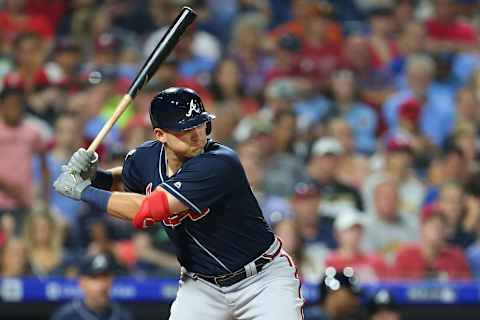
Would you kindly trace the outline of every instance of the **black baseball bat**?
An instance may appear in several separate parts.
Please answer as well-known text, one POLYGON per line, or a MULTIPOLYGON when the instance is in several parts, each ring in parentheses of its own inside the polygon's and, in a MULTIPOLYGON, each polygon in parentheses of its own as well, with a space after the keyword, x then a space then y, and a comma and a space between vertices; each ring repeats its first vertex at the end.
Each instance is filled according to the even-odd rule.
POLYGON ((87 150, 90 151, 95 151, 116 122, 137 94, 152 77, 162 63, 168 56, 178 42, 180 38, 187 28, 195 19, 197 15, 194 10, 188 7, 183 7, 180 13, 147 59, 132 83, 126 95, 125 94, 117 105, 113 114, 104 125, 90 145, 87 150))

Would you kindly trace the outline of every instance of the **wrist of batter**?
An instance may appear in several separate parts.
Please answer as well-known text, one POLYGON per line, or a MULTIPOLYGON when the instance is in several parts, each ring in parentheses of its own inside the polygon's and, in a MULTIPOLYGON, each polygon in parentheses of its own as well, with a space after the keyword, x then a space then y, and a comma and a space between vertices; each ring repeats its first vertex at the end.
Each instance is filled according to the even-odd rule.
POLYGON ((80 196, 82 201, 86 202, 100 210, 106 213, 107 209, 109 200, 112 194, 112 192, 99 189, 90 185, 85 188, 82 192, 80 196))
POLYGON ((92 186, 103 190, 108 190, 109 192, 112 188, 113 184, 113 173, 110 171, 103 170, 99 169, 97 169, 95 176, 95 177, 92 182, 92 186))

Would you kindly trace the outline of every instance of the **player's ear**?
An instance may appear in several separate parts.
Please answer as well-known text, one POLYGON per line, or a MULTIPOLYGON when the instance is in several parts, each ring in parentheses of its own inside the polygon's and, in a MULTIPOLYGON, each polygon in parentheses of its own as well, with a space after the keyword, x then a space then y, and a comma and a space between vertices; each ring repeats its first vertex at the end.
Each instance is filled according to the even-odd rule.
POLYGON ((153 131, 156 138, 158 140, 163 143, 166 143, 166 132, 163 130, 159 128, 154 128, 154 130, 153 131))

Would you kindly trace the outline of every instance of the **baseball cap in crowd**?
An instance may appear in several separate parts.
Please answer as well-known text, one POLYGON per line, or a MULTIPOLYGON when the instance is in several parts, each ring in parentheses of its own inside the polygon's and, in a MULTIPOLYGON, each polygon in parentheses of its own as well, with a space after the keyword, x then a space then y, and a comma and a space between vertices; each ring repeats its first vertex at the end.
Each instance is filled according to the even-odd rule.
POLYGON ((111 256, 106 254, 97 254, 95 255, 88 255, 83 258, 80 263, 80 268, 79 270, 81 275, 84 276, 93 277, 101 275, 113 274, 115 269, 113 260, 111 256))
POLYGON ((445 221, 446 218, 445 213, 443 209, 440 204, 436 203, 432 203, 427 205, 423 207, 420 216, 420 220, 423 225, 425 223, 434 217, 439 217, 445 221))
POLYGON ((397 311, 398 307, 396 302, 393 296, 387 289, 382 289, 378 291, 368 299, 366 305, 370 315, 372 315, 382 310, 386 310, 397 311))
POLYGON ((359 226, 363 227, 364 225, 363 216, 362 218, 362 213, 353 208, 348 207, 341 210, 334 223, 334 227, 336 231, 343 231, 349 229, 354 226, 359 226))
POLYGON ((350 267, 347 267, 342 270, 338 270, 331 266, 330 266, 325 269, 325 274, 321 280, 319 290, 320 297, 320 301, 323 301, 330 294, 341 289, 346 289, 350 291, 353 295, 359 296, 362 292, 357 279, 354 275, 354 269, 350 267))
POLYGON ((317 140, 314 144, 312 148, 312 155, 321 155, 319 156, 328 155, 338 155, 336 156, 343 154, 343 148, 338 140, 332 137, 325 137, 317 140))
POLYGON ((294 197, 298 199, 316 197, 320 196, 320 191, 318 187, 315 183, 311 182, 301 182, 297 184, 296 183, 294 190, 294 197))

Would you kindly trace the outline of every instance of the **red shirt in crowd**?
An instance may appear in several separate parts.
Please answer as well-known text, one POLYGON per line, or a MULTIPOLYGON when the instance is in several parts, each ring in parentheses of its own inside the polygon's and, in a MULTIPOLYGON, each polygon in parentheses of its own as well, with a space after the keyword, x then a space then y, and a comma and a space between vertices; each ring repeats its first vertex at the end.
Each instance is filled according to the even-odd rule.
POLYGON ((3 80, 5 87, 9 87, 22 88, 29 91, 35 88, 42 87, 51 84, 48 74, 45 69, 42 67, 36 70, 31 74, 26 74, 22 73, 17 70, 11 72, 6 74, 3 80))
POLYGON ((400 249, 397 255, 395 263, 395 277, 406 279, 416 280, 426 278, 447 276, 451 280, 470 279, 470 271, 465 257, 461 249, 454 246, 447 245, 438 255, 433 262, 429 262, 424 255, 420 244, 411 244, 400 249))
POLYGON ((320 87, 324 87, 330 79, 331 75, 342 63, 342 48, 334 42, 329 41, 320 47, 312 46, 305 42, 299 56, 300 65, 300 69, 303 76, 313 79, 315 82, 320 84, 320 87))
POLYGON ((3 39, 9 41, 13 41, 18 34, 24 32, 34 32, 39 34, 42 38, 47 39, 52 39, 54 35, 54 31, 53 27, 49 21, 45 17, 41 15, 26 15, 24 19, 14 19, 9 13, 4 11, 0 11, 0 29, 2 29, 3 39))
POLYGON ((434 40, 445 41, 454 41, 458 42, 471 43, 475 42, 477 38, 475 28, 471 25, 463 21, 458 20, 447 23, 445 23, 436 19, 431 19, 425 22, 428 37, 434 40))
POLYGON ((342 270, 346 267, 351 267, 354 269, 356 277, 363 282, 372 282, 387 278, 389 273, 389 268, 383 259, 376 255, 371 255, 360 253, 353 257, 349 258, 340 255, 338 251, 331 252, 326 260, 326 266, 332 266, 338 270, 342 270))

